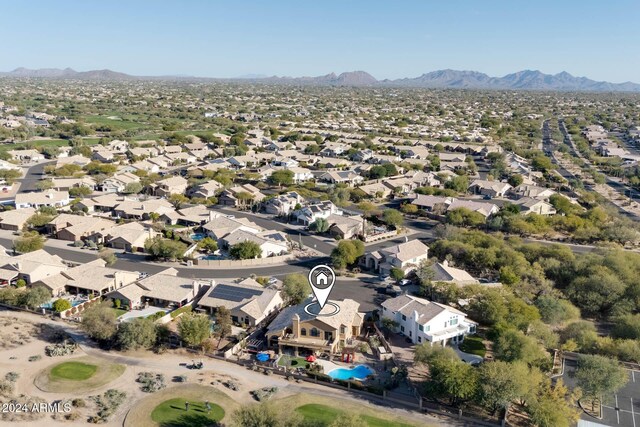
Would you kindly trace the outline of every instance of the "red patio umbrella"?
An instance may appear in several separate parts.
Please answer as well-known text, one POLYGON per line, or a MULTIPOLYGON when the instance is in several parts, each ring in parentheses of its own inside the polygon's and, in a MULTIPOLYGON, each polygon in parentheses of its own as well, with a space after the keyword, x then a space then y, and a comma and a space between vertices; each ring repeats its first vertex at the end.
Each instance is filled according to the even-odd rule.
POLYGON ((309 362, 314 362, 316 361, 316 357, 314 355, 310 355, 306 357, 306 361, 309 362))

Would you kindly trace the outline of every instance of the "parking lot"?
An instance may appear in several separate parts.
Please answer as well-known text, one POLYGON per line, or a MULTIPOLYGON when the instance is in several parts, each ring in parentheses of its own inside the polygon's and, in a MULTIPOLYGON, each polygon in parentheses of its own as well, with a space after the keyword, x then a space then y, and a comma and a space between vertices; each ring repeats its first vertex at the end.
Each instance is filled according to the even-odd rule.
MULTIPOLYGON (((595 418, 583 413, 581 419, 610 426, 633 427, 640 427, 640 371, 636 370, 627 370, 629 377, 629 381, 617 394, 604 396, 602 404, 602 419, 595 418)), ((577 360, 565 359, 565 365, 564 374, 562 378, 566 385, 571 387, 575 387, 575 380, 572 375, 575 371, 577 360)))

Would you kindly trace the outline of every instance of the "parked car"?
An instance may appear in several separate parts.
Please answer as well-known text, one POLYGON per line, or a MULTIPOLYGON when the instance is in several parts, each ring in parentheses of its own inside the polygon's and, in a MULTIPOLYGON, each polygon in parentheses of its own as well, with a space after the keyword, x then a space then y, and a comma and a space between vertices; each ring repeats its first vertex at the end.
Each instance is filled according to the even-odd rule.
POLYGON ((410 279, 403 279, 398 283, 400 287, 401 286, 407 286, 413 283, 412 282, 410 279))
POLYGON ((386 289, 386 294, 393 296, 398 296, 402 294, 402 290, 399 286, 391 284, 392 285, 388 285, 386 289))
POLYGON ((268 284, 271 285, 276 284, 277 282, 277 278, 273 277, 271 277, 270 279, 269 277, 268 284))
POLYGON ((146 272, 140 272, 139 275, 139 279, 143 279, 149 277, 149 274, 146 272))

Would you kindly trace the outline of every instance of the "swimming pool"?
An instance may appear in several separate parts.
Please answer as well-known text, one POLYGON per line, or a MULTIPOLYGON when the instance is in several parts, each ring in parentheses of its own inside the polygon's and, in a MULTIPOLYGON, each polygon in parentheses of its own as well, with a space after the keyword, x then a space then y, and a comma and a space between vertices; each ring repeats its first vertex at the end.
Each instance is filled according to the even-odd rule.
POLYGON ((366 365, 359 365, 351 369, 343 368, 337 368, 330 371, 326 374, 334 379, 345 380, 354 379, 363 380, 367 378, 367 376, 375 374, 371 368, 366 365))
MULTIPOLYGON (((77 306, 87 301, 87 299, 83 299, 76 298, 72 299, 68 299, 72 306, 73 307, 77 306)), ((54 299, 50 301, 41 305, 40 304, 40 308, 44 308, 51 309, 53 308, 53 303, 54 303, 56 299, 54 299)))
POLYGON ((203 240, 206 236, 206 234, 202 233, 195 233, 190 235, 191 240, 195 241, 195 242, 203 240))

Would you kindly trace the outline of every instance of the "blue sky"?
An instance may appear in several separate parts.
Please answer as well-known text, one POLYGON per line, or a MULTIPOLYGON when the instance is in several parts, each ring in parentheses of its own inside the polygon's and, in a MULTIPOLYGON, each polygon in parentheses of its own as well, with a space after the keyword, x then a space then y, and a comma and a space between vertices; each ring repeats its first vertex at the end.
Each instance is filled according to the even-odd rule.
POLYGON ((599 80, 640 82, 640 33, 637 29, 640 16, 640 0, 528 1, 397 0, 393 1, 328 0, 236 1, 192 0, 174 1, 120 0, 32 1, 3 2, 0 40, 4 40, 0 58, 0 70, 7 71, 22 66, 29 68, 70 67, 79 70, 107 68, 137 75, 185 74, 198 76, 227 77, 254 74, 302 76, 364 69, 379 79, 417 76, 425 72, 446 68, 474 70, 497 76, 525 69, 538 69, 547 73, 566 72, 599 80))

